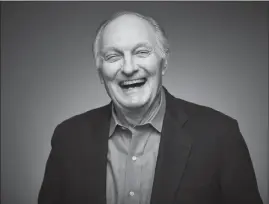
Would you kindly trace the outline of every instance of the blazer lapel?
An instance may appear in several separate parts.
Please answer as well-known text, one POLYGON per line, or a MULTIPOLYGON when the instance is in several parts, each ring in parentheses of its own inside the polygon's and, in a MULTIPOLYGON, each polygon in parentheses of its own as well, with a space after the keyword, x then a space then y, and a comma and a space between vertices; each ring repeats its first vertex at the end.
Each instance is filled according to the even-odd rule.
POLYGON ((192 139, 184 129, 184 125, 188 118, 186 113, 184 112, 183 107, 184 106, 183 102, 178 99, 176 99, 165 90, 166 98, 166 111, 164 119, 163 127, 156 166, 153 186, 151 198, 151 204, 155 204, 172 203, 174 200, 175 193, 179 187, 180 182, 184 172, 185 167, 189 157, 192 143, 192 139), (182 102, 180 106, 178 102, 182 102))

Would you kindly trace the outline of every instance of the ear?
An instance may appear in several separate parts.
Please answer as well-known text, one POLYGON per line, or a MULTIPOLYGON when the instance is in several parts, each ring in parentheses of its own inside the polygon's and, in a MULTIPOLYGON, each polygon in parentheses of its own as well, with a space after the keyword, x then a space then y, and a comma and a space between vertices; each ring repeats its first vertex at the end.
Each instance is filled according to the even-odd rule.
POLYGON ((101 69, 102 68, 97 68, 98 73, 101 84, 104 84, 104 80, 103 75, 101 69))
POLYGON ((162 75, 164 76, 166 72, 168 67, 167 64, 167 58, 164 58, 162 61, 162 75))

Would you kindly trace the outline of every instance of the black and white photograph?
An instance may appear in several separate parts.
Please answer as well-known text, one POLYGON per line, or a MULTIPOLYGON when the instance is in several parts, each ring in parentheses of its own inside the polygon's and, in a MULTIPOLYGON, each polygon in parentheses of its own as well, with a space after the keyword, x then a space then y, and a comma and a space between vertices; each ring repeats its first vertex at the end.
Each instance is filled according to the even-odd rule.
POLYGON ((268 71, 268 2, 217 1, 57 1, 2 1, 1 7, 1 204, 269 204, 269 196, 268 71))

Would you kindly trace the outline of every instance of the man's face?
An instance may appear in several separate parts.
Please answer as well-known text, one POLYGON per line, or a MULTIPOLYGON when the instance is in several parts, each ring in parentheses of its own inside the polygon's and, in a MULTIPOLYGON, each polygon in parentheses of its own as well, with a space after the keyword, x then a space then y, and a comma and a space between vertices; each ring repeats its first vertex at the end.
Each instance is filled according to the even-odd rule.
POLYGON ((100 80, 104 83, 107 93, 118 107, 128 109, 140 108, 144 106, 150 106, 156 97, 162 84, 162 74, 164 74, 163 61, 160 54, 160 48, 157 47, 155 32, 148 22, 135 16, 128 15, 124 15, 111 22, 104 30, 100 48, 103 60, 99 69, 100 80))

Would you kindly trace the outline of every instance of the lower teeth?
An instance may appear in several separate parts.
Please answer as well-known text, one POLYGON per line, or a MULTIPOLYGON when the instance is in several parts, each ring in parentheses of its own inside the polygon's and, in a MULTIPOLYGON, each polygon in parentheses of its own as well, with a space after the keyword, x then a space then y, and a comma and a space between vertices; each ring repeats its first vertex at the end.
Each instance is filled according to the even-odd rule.
POLYGON ((130 89, 142 87, 146 82, 146 81, 142 82, 141 82, 133 84, 125 85, 121 85, 121 88, 126 89, 130 89))
POLYGON ((138 88, 144 85, 144 83, 143 84, 139 84, 132 86, 128 86, 122 88, 129 89, 138 88))

